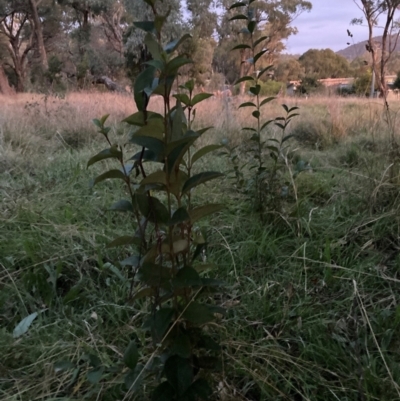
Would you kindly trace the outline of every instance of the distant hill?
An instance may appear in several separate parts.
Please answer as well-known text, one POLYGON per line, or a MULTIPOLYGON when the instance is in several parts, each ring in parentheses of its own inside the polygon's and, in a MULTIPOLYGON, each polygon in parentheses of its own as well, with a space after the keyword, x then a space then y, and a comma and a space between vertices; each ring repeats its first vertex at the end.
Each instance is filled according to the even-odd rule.
MULTIPOLYGON (((366 48, 367 40, 366 40, 350 46, 336 53, 340 55, 351 61, 358 57, 363 56, 366 52, 366 48)), ((374 38, 374 41, 380 43, 382 38, 383 37, 379 36, 374 38)), ((400 39, 398 42, 395 50, 400 53, 400 39)))

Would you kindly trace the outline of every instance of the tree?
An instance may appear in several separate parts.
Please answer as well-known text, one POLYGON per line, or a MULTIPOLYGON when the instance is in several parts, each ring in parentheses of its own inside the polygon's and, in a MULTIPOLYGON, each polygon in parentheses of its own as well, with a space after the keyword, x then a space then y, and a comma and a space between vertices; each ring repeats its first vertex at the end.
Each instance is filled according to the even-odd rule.
POLYGON ((352 73, 347 59, 335 53, 330 49, 319 50, 315 49, 310 49, 299 58, 300 63, 304 69, 306 75, 315 77, 319 79, 347 77, 352 73))
MULTIPOLYGON (((265 63, 272 64, 279 53, 284 49, 283 40, 287 39, 290 35, 297 33, 297 29, 290 24, 303 12, 311 10, 312 6, 311 2, 302 0, 261 0, 253 3, 249 9, 250 16, 256 25, 256 32, 255 39, 264 38, 263 43, 263 49, 264 53, 262 57, 265 63)), ((249 37, 240 18, 229 24, 229 19, 233 17, 233 13, 228 10, 222 18, 222 22, 219 26, 218 32, 223 39, 231 41, 234 46, 239 42, 245 45, 249 37)), ((239 51, 240 57, 238 62, 240 66, 240 78, 251 73, 252 63, 248 61, 250 57, 249 49, 244 47, 239 51)), ((221 0, 222 4, 228 8, 236 1, 231 0, 221 0)), ((240 93, 243 94, 245 89, 245 83, 241 82, 240 93)))
POLYGON ((357 18, 353 19, 352 23, 357 24, 362 24, 364 17, 367 23, 369 35, 368 38, 367 51, 371 53, 372 61, 372 69, 375 75, 379 77, 379 89, 383 97, 386 99, 387 91, 386 78, 385 80, 387 65, 396 47, 400 33, 400 27, 398 23, 394 18, 396 13, 400 6, 400 0, 353 0, 363 13, 363 18, 357 18), (378 23, 378 20, 383 16, 383 25, 381 20, 379 24, 383 26, 383 32, 379 43, 375 42, 374 37, 374 30, 378 23))
POLYGON ((274 78, 278 81, 286 83, 292 80, 300 80, 304 75, 304 69, 300 62, 295 57, 288 56, 284 57, 280 57, 278 60, 276 65, 274 69, 274 78))

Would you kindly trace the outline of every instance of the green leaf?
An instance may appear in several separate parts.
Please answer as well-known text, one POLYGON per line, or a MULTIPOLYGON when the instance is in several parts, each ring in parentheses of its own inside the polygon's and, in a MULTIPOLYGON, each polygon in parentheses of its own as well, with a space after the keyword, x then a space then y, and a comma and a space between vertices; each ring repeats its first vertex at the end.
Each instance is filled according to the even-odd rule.
POLYGON ((270 101, 277 99, 274 97, 269 97, 265 99, 261 102, 260 107, 270 102, 272 102, 270 101))
POLYGON ((236 15, 233 17, 229 19, 229 21, 240 20, 248 20, 248 17, 246 15, 242 14, 237 14, 239 15, 236 15))
POLYGON ((273 65, 270 65, 266 67, 259 72, 258 77, 259 78, 266 72, 272 68, 273 68, 273 65))
POLYGON ((13 334, 13 338, 18 338, 24 334, 28 331, 31 325, 38 315, 38 312, 35 312, 23 318, 20 322, 14 329, 13 334))
POLYGON ((189 64, 193 62, 193 61, 185 57, 181 56, 178 56, 168 62, 165 68, 167 74, 175 74, 178 70, 178 69, 187 64, 189 64))
POLYGON ((164 47, 164 51, 168 54, 169 54, 175 51, 183 42, 192 37, 190 34, 185 34, 180 38, 176 40, 170 42, 164 47))
POLYGON ((183 130, 187 131, 186 130, 186 118, 180 101, 178 101, 175 109, 173 113, 172 130, 169 140, 174 141, 181 139, 183 136, 183 130))
POLYGON ((208 145, 198 150, 193 156, 191 160, 191 165, 193 166, 194 163, 201 158, 207 154, 214 151, 219 149, 223 147, 223 145, 208 145))
POLYGON ((145 136, 138 136, 134 135, 130 138, 130 142, 146 148, 153 152, 154 154, 157 158, 161 158, 164 150, 164 142, 159 139, 151 137, 145 136))
POLYGON ((167 382, 163 382, 155 389, 152 395, 152 401, 171 401, 176 399, 175 396, 175 391, 171 384, 167 382))
POLYGON ((160 184, 164 186, 168 185, 167 184, 167 179, 166 174, 164 171, 160 170, 150 174, 146 177, 140 182, 140 185, 143 186, 151 184, 160 184))
POLYGON ((243 127, 242 130, 248 130, 253 132, 258 133, 257 129, 250 127, 243 127))
POLYGON ((149 99, 149 94, 145 95, 145 91, 151 91, 152 84, 156 73, 156 69, 150 65, 149 67, 143 70, 136 78, 134 85, 134 98, 137 108, 139 112, 146 110, 149 99))
POLYGON ((168 224, 170 226, 174 225, 179 224, 190 219, 190 217, 185 207, 181 207, 175 211, 171 219, 168 224))
POLYGON ((246 44, 240 44, 236 46, 231 49, 232 51, 234 50, 243 49, 247 49, 247 48, 251 49, 251 46, 250 46, 246 44))
POLYGON ((255 104, 252 102, 245 102, 241 104, 240 104, 239 108, 249 107, 253 107, 257 108, 256 104, 255 104))
POLYGON ((258 61, 260 57, 262 57, 267 51, 268 53, 268 49, 263 49, 265 50, 262 50, 255 55, 254 58, 254 64, 258 61))
POLYGON ((115 202, 110 208, 110 210, 115 211, 129 212, 133 212, 134 210, 131 202, 127 200, 122 200, 115 202))
POLYGON ((222 209, 226 207, 222 204, 207 204, 193 209, 189 211, 190 218, 192 223, 193 224, 204 217, 212 214, 222 210, 222 209))
POLYGON ((161 341, 172 321, 174 316, 174 309, 170 308, 160 308, 154 315, 150 316, 144 324, 144 329, 150 329, 154 341, 157 343, 161 341))
POLYGON ((209 305, 201 304, 196 302, 192 302, 187 308, 183 314, 182 317, 186 320, 196 325, 203 325, 215 320, 214 313, 209 305))
POLYGON ((174 389, 178 396, 182 396, 191 385, 193 378, 193 369, 189 359, 181 357, 177 355, 173 355, 167 359, 164 368, 164 372, 167 379, 174 389))
POLYGON ((184 194, 201 184, 209 181, 223 176, 224 174, 216 172, 204 172, 195 175, 189 178, 185 183, 182 189, 182 194, 184 194))
POLYGON ((177 355, 183 358, 188 358, 191 356, 192 352, 190 338, 186 333, 180 332, 174 337, 174 340, 171 349, 171 355, 177 355))
POLYGON ((213 94, 207 93, 200 93, 196 95, 195 95, 192 100, 191 105, 192 107, 201 102, 213 96, 213 94))
POLYGON ((146 137, 155 138, 162 141, 164 140, 164 129, 165 131, 163 120, 161 119, 156 118, 148 120, 147 124, 139 128, 131 137, 146 137))
POLYGON ((256 110, 252 112, 252 116, 257 119, 260 118, 260 114, 261 115, 259 111, 257 110, 256 110))
POLYGON ((140 245, 140 239, 132 236, 122 236, 120 237, 119 237, 114 240, 107 245, 107 248, 111 248, 120 246, 133 245, 140 245))
POLYGON ((147 121, 144 119, 150 120, 155 119, 159 119, 163 122, 163 116, 158 113, 147 111, 145 114, 143 111, 139 111, 122 120, 122 121, 127 123, 131 125, 142 127, 142 126, 146 125, 147 121))
POLYGON ((247 81, 255 81, 255 78, 250 76, 245 76, 239 79, 235 82, 235 85, 242 82, 247 81))
POLYGON ((100 367, 93 369, 87 373, 87 377, 88 381, 92 384, 96 384, 99 383, 103 376, 104 371, 104 367, 100 366, 100 367))
POLYGON ((138 276, 139 280, 149 286, 158 286, 163 285, 170 281, 172 272, 170 268, 164 266, 151 263, 145 263, 139 268, 138 276))
POLYGON ((269 120, 264 123, 263 124, 261 127, 261 131, 262 130, 268 126, 270 124, 276 120, 269 120))
POLYGON ((252 94, 256 96, 259 95, 261 88, 262 87, 258 84, 253 87, 249 87, 251 88, 249 89, 252 94))
MULTIPOLYGON (((250 21, 247 26, 248 31, 251 33, 253 33, 257 26, 257 22, 255 21, 250 21)), ((254 62, 255 63, 256 59, 254 62)))
POLYGON ((246 6, 246 3, 244 2, 238 2, 234 3, 231 7, 230 5, 229 10, 233 10, 232 9, 244 6, 246 6))
POLYGON ((168 211, 165 205, 161 202, 155 197, 149 196, 145 194, 141 194, 137 193, 136 196, 137 203, 140 211, 143 215, 145 217, 150 221, 154 223, 159 223, 167 224, 170 218, 168 211))
POLYGON ((200 286, 202 285, 202 281, 199 275, 196 270, 191 267, 185 267, 181 269, 180 269, 177 274, 176 276, 172 281, 173 286, 176 288, 183 288, 187 287, 200 286))
POLYGON ((135 341, 131 341, 128 346, 124 354, 123 359, 124 362, 126 366, 133 370, 134 370, 138 362, 139 358, 139 354, 137 346, 135 341))
POLYGON ((117 145, 112 147, 104 150, 94 156, 88 161, 87 166, 88 167, 94 164, 99 161, 110 158, 115 158, 119 160, 123 159, 122 158, 122 153, 119 149, 118 151, 117 145))
POLYGON ((156 33, 155 27, 153 21, 137 21, 133 23, 136 27, 146 32, 152 33, 156 33))
POLYGON ((190 99, 188 95, 184 93, 180 93, 182 94, 175 94, 174 97, 185 105, 187 106, 190 105, 190 99))
POLYGON ((254 47, 255 47, 259 44, 265 40, 269 38, 269 36, 263 36, 261 37, 254 42, 254 47))
POLYGON ((119 170, 113 169, 114 170, 110 170, 102 174, 95 178, 92 184, 92 186, 96 185, 98 183, 103 181, 107 179, 121 179, 125 181, 126 180, 126 176, 123 172, 119 170))

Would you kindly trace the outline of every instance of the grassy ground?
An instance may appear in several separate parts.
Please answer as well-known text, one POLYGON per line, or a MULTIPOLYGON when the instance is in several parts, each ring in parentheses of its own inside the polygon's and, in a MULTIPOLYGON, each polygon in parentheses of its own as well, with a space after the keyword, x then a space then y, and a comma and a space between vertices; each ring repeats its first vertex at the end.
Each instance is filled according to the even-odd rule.
MULTIPOLYGON (((298 213, 292 214, 294 202, 284 201, 281 216, 261 222, 245 192, 237 188, 228 158, 215 156, 206 160, 207 166, 227 173, 227 178, 214 185, 207 185, 196 196, 225 202, 227 210, 203 225, 209 236, 208 259, 220 266, 212 274, 225 280, 228 285, 219 302, 229 309, 226 319, 220 322, 219 331, 223 345, 224 369, 214 378, 221 400, 322 400, 400 400, 400 242, 398 157, 389 146, 390 135, 398 136, 396 120, 400 103, 392 102, 389 122, 378 103, 362 100, 329 98, 297 101, 301 115, 292 125, 293 166, 298 160, 308 161, 313 169, 300 174, 295 181, 299 198, 298 213)), ((91 125, 91 119, 110 112, 116 135, 123 141, 128 129, 119 121, 134 111, 131 98, 107 95, 73 94, 64 99, 45 98, 32 95, 0 100, 5 105, 0 111, 0 334, 0 400, 124 400, 123 376, 110 369, 119 364, 132 335, 142 336, 138 327, 146 305, 128 301, 130 291, 129 272, 115 270, 110 262, 123 256, 124 250, 108 251, 104 245, 117 235, 126 233, 130 228, 122 216, 108 213, 107 208, 121 191, 117 183, 107 181, 91 190, 88 182, 102 167, 86 169, 87 159, 104 146, 91 125), (13 339, 13 330, 23 318, 35 312, 39 314, 25 335, 13 339), (111 370, 99 383, 92 368, 99 361, 111 370)), ((239 128, 247 119, 245 112, 237 111, 234 102, 212 100, 198 112, 201 125, 215 125, 202 142, 215 143, 226 137, 231 145, 242 145, 241 164, 246 163, 245 136, 239 128)), ((273 117, 281 113, 278 101, 269 112, 273 117)), ((146 388, 131 399, 146 399, 146 388)))

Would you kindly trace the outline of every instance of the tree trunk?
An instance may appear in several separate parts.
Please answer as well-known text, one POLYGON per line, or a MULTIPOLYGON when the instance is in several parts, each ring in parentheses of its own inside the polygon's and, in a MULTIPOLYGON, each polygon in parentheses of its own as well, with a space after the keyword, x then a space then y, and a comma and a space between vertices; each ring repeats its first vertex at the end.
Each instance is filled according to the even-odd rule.
POLYGON ((32 14, 33 22, 38 50, 42 67, 46 70, 48 69, 48 62, 46 50, 44 44, 42 28, 40 19, 38 13, 37 3, 33 0, 29 0, 30 5, 32 14))
POLYGON ((10 96, 14 94, 16 94, 15 93, 14 89, 10 86, 6 75, 4 69, 2 65, 0 63, 0 93, 4 94, 2 95, 10 96))

